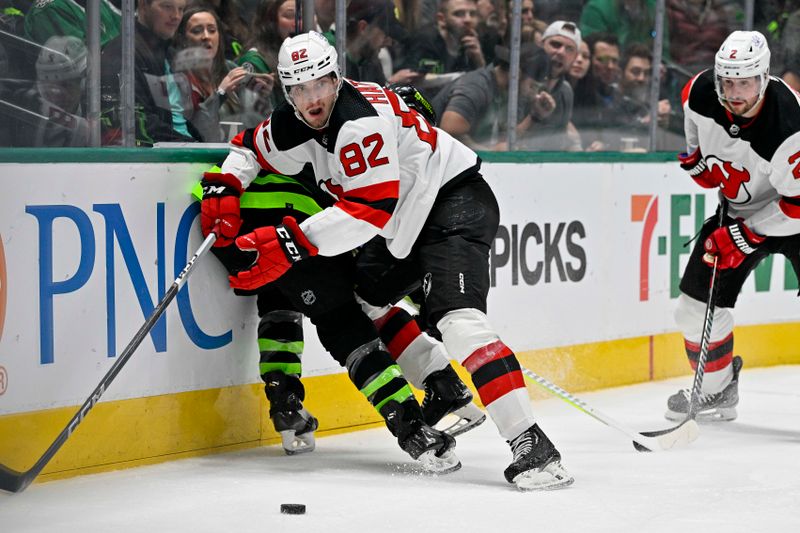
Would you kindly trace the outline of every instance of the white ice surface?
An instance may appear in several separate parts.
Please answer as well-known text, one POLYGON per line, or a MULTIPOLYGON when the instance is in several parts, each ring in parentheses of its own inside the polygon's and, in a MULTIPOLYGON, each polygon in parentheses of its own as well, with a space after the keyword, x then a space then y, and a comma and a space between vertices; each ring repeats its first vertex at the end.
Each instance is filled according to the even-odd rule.
MULTIPOLYGON (((458 438, 457 450, 464 467, 458 472, 437 478, 420 475, 384 428, 318 439, 315 453, 288 458, 278 446, 177 461, 154 466, 35 484, 19 495, 0 494, 0 532, 279 532, 290 531, 331 532, 398 531, 517 532, 800 532, 800 366, 745 370, 740 383, 739 419, 734 422, 701 425, 701 438, 685 449, 646 454, 635 452, 627 437, 556 399, 533 402, 540 423, 562 452, 565 467, 576 477, 575 485, 561 491, 518 493, 501 476, 510 459, 510 452, 491 422, 458 438), (305 516, 280 515, 279 503, 303 503, 308 507, 305 516)), ((690 381, 685 378, 578 395, 591 406, 640 431, 670 427, 662 417, 666 397, 690 381)))

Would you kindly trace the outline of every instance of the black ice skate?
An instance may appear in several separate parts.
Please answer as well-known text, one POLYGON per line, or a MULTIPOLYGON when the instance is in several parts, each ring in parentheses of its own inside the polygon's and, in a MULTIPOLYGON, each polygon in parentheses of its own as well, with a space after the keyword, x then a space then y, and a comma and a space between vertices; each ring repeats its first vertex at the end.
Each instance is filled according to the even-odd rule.
POLYGON ((522 491, 558 489, 572 484, 575 480, 568 473, 561 464, 561 456, 552 443, 538 426, 535 424, 516 438, 509 442, 513 453, 513 462, 505 469, 504 474, 508 482, 515 484, 518 489, 522 491))
POLYGON ((292 455, 311 452, 315 447, 314 432, 318 427, 318 420, 314 417, 303 407, 300 395, 304 393, 299 379, 295 376, 288 376, 280 372, 270 372, 262 376, 265 382, 265 390, 270 403, 270 416, 276 431, 280 434, 284 450, 287 455, 292 455))
POLYGON ((473 395, 449 364, 443 369, 432 373, 424 380, 425 394, 422 404, 423 419, 428 426, 435 427, 438 423, 437 429, 455 437, 476 427, 485 421, 486 415, 472 403, 473 395), (450 414, 455 415, 446 419, 440 424, 443 418, 450 414))
MULTIPOLYGON (((705 394, 701 393, 698 399, 698 405, 696 413, 696 420, 725 421, 731 421, 737 418, 736 407, 739 401, 738 390, 738 379, 743 362, 740 356, 735 356, 732 361, 733 375, 732 381, 719 393, 705 394)), ((668 398, 668 407, 665 417, 673 421, 682 421, 687 418, 691 399, 691 389, 683 389, 668 398)))
POLYGON ((399 446, 414 459, 419 461, 426 472, 440 474, 450 473, 461 468, 461 464, 454 452, 455 440, 452 436, 430 427, 423 422, 419 408, 413 398, 402 403, 392 400, 386 403, 380 410, 386 421, 387 427, 397 437, 399 446))

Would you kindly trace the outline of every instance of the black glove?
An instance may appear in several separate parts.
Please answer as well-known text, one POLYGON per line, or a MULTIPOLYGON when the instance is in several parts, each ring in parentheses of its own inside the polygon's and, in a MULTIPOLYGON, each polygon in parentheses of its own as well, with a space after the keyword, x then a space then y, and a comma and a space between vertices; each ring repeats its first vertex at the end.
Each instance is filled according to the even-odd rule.
POLYGON ((429 101, 423 96, 421 92, 412 85, 408 84, 394 83, 387 87, 396 94, 405 102, 408 107, 413 109, 420 113, 431 125, 435 126, 437 117, 435 112, 429 101))

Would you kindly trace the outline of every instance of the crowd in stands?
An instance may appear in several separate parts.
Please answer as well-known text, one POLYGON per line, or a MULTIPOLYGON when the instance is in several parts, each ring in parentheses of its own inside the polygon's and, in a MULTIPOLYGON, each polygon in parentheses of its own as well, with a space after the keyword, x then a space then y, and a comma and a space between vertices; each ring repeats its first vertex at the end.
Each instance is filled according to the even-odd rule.
MULTIPOLYGON (((225 142, 241 130, 257 125, 285 98, 275 74, 279 44, 296 29, 296 0, 137 0, 134 69, 135 140, 138 147, 167 142, 225 142)), ((521 0, 521 50, 515 149, 538 151, 643 151, 648 148, 653 40, 656 0, 521 0)), ((335 28, 335 0, 315 0, 316 27, 334 44, 338 29, 346 36, 346 77, 383 84, 414 84, 432 101, 442 128, 477 150, 508 150, 507 133, 512 2, 508 0, 348 0, 345 29, 335 28)), ((0 146, 78 147, 89 143, 87 108, 86 0, 8 0, 0 15, 0 146)), ((659 151, 683 149, 681 89, 694 74, 713 65, 714 54, 725 36, 744 25, 744 0, 666 0, 656 131, 659 151)), ((120 0, 100 0, 101 88, 101 143, 110 146, 122 143, 120 80, 122 53, 120 0)), ((800 0, 765 0, 756 2, 754 26, 768 37, 773 55, 773 74, 800 90, 800 0)))

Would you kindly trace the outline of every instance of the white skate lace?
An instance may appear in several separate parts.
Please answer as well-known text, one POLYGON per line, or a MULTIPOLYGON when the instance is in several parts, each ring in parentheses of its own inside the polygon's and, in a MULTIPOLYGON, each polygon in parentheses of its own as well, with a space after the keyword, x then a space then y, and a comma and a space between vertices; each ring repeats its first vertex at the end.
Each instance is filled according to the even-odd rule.
MULTIPOLYGON (((700 393, 698 396, 698 401, 701 406, 713 400, 719 393, 700 393)), ((687 403, 687 404, 691 403, 691 396, 692 394, 691 389, 682 389, 680 392, 684 397, 687 403)))
POLYGON ((510 442, 513 455, 513 461, 516 461, 530 452, 535 444, 534 437, 538 442, 538 436, 533 435, 532 432, 526 431, 510 442))

